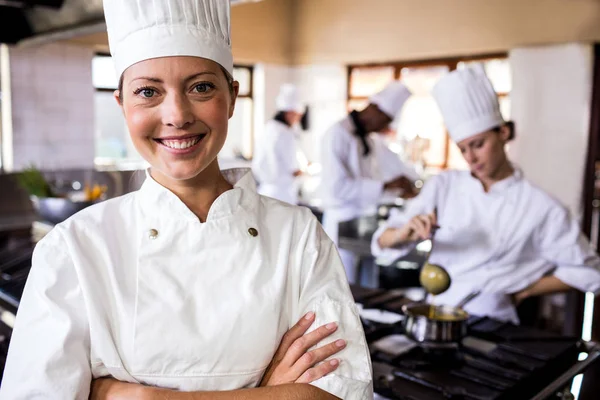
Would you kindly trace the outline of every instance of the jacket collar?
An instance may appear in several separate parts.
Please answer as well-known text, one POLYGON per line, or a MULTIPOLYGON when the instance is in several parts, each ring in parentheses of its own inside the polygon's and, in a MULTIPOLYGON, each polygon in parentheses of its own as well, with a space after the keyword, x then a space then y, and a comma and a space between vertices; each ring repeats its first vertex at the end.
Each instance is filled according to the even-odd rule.
MULTIPOLYGON (((236 168, 220 171, 226 180, 233 185, 233 189, 227 191, 219 196, 212 204, 207 217, 207 222, 229 216, 244 210, 254 210, 259 200, 259 196, 256 191, 256 184, 249 168, 236 168)), ((138 192, 138 197, 145 215, 160 218, 198 220, 195 214, 171 191, 158 183, 151 177, 149 169, 146 169, 146 179, 138 192)))
MULTIPOLYGON (((489 189, 488 193, 493 194, 499 194, 506 191, 515 184, 519 182, 523 179, 523 173, 520 168, 513 164, 514 171, 513 174, 506 178, 493 184, 489 189)), ((471 176, 473 183, 474 181, 483 192, 483 186, 481 182, 471 174, 468 174, 471 176)))

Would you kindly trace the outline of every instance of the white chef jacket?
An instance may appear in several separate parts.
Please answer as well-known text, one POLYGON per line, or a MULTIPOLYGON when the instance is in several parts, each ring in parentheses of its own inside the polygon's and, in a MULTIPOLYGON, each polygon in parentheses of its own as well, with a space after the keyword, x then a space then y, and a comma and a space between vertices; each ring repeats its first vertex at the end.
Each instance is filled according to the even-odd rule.
MULTIPOLYGON (((321 153, 322 168, 320 190, 323 201, 323 227, 325 231, 334 242, 338 244, 338 223, 347 221, 366 213, 373 212, 378 200, 382 197, 384 183, 380 173, 375 147, 375 142, 370 134, 366 139, 372 149, 368 156, 363 156, 364 148, 360 139, 354 133, 355 127, 352 117, 348 116, 334 125, 324 134, 321 153)), ((351 283, 357 282, 356 271, 356 262, 354 254, 344 249, 339 250, 348 278, 351 283)))
POLYGON ((297 150, 296 138, 294 130, 279 120, 269 120, 266 125, 264 133, 255 144, 255 153, 252 165, 253 172, 260 183, 258 190, 260 194, 293 204, 298 204, 298 184, 293 174, 300 169, 298 163, 296 154, 297 150))
POLYGON ((452 279, 451 287, 433 300, 438 304, 456 305, 464 296, 475 290, 483 290, 482 294, 467 305, 466 310, 475 315, 485 315, 507 321, 518 322, 518 318, 509 294, 515 293, 529 286, 550 272, 565 283, 582 291, 600 294, 600 259, 581 232, 577 222, 570 216, 566 208, 546 193, 522 177, 522 171, 517 169, 512 176, 493 185, 487 194, 480 182, 467 171, 448 171, 432 178, 427 182, 419 196, 409 201, 405 210, 391 215, 387 222, 376 231, 372 243, 372 252, 386 261, 391 261, 409 252, 413 246, 404 246, 398 249, 380 249, 378 239, 388 227, 399 228, 416 215, 430 213, 437 207, 439 228, 434 239, 434 246, 428 262, 440 265, 447 269, 452 279))
POLYGON ((341 364, 335 372, 316 381, 314 385, 344 399, 366 399, 372 397, 372 372, 363 330, 337 253, 315 218, 308 209, 289 205, 257 194, 251 174, 247 173, 238 181, 233 170, 225 176, 235 187, 215 199, 204 224, 171 192, 149 177, 139 191, 89 207, 54 228, 35 248, 32 267, 18 311, 0 394, 3 399, 88 399, 91 379, 110 375, 120 380, 188 391, 220 391, 257 386, 284 333, 308 311, 316 311, 316 320, 311 329, 336 320, 341 328, 325 342, 341 338, 348 340, 347 348, 339 353, 341 364))

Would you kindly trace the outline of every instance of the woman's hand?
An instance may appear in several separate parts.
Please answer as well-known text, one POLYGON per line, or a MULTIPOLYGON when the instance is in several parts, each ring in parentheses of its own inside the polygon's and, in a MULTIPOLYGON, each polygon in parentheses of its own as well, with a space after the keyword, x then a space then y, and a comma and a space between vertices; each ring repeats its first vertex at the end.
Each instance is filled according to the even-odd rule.
POLYGON ((311 312, 305 316, 285 334, 276 352, 261 381, 260 386, 270 386, 293 383, 310 383, 334 371, 339 365, 339 360, 333 359, 319 364, 320 362, 342 350, 346 346, 346 342, 341 339, 311 351, 307 350, 329 336, 337 330, 337 324, 329 323, 305 335, 305 333, 315 320, 315 314, 311 312))
POLYGON ((144 399, 145 387, 141 385, 122 382, 112 378, 101 378, 93 381, 92 383, 89 400, 119 400, 144 399))
POLYGON ((434 228, 437 224, 437 217, 435 211, 434 213, 418 215, 414 217, 402 227, 396 230, 395 235, 395 245, 402 244, 408 242, 422 240, 426 239, 430 237, 434 228))

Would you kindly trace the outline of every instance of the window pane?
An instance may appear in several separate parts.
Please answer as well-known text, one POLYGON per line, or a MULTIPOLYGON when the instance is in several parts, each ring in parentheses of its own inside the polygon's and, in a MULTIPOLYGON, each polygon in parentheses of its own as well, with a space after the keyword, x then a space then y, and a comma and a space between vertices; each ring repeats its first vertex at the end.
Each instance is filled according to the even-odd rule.
POLYGON ((99 91, 94 94, 95 104, 95 150, 96 164, 101 165, 110 165, 123 166, 129 163, 133 163, 137 165, 143 165, 144 161, 134 147, 127 129, 125 120, 121 111, 110 92, 99 91))
POLYGON ((251 98, 238 98, 233 117, 229 120, 228 135, 226 141, 219 155, 220 158, 229 159, 242 155, 246 158, 250 158, 252 155, 253 127, 253 102, 251 98))
POLYGON ((348 110, 349 112, 355 110, 359 111, 363 109, 369 104, 369 100, 367 99, 353 99, 348 101, 348 110))
POLYGON ((404 68, 401 73, 402 80, 414 94, 406 102, 401 112, 399 121, 397 121, 397 136, 400 143, 405 150, 405 159, 411 162, 424 167, 442 167, 445 161, 446 153, 446 133, 441 114, 434 99, 430 94, 431 89, 440 77, 449 71, 448 66, 435 66, 431 67, 404 68))
POLYGON ((117 77, 113 62, 112 57, 108 56, 95 56, 92 60, 92 78, 94 87, 99 88, 114 89, 118 89, 118 77, 117 77))
POLYGON ((469 66, 478 64, 482 64, 486 73, 493 85, 496 92, 501 93, 509 93, 512 88, 512 75, 509 61, 505 58, 499 59, 477 60, 461 62, 457 65, 459 69, 469 66))
POLYGON ((384 67, 360 67, 351 69, 350 84, 350 97, 367 97, 372 95, 383 89, 388 83, 394 80, 394 67, 390 66, 384 67))
POLYGON ((434 86, 440 77, 449 72, 448 66, 433 66, 430 67, 402 68, 400 77, 402 81, 411 91, 413 95, 428 96, 434 86))
POLYGON ((244 96, 249 96, 251 89, 251 71, 249 68, 241 67, 234 67, 233 71, 233 75, 234 79, 238 81, 240 86, 239 89, 239 95, 244 96))
POLYGON ((510 121, 511 117, 511 105, 510 96, 507 95, 499 98, 499 104, 501 112, 502 115, 505 120, 506 121, 510 121))

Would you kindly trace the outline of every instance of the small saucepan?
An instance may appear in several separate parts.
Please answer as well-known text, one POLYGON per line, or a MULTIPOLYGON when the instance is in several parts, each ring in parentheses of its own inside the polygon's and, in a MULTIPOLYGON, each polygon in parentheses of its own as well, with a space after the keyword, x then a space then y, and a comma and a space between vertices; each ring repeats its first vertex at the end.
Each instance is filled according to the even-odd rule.
POLYGON ((467 332, 467 322, 469 315, 463 308, 465 304, 477 296, 480 292, 473 292, 464 298, 456 307, 446 306, 438 306, 420 302, 403 305, 402 310, 405 316, 404 323, 405 334, 419 343, 432 344, 450 344, 460 342, 467 332))

